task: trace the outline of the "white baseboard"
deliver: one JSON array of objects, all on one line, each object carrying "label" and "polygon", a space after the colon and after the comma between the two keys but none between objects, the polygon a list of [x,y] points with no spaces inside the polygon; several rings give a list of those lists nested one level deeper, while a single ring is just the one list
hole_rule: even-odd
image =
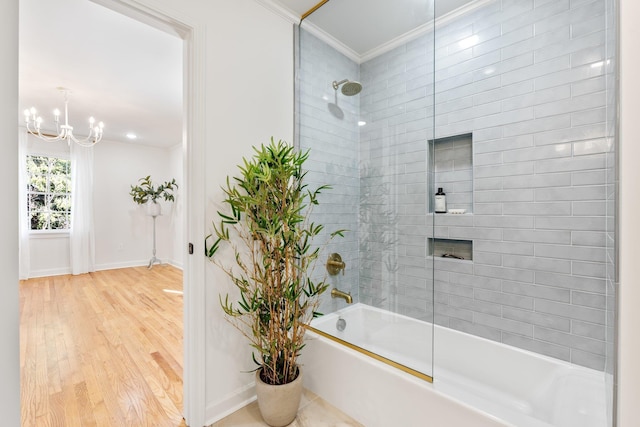
[{"label": "white baseboard", "polygon": [[183,270],[183,264],[174,260],[170,260],[166,262],[166,263],[180,270]]},{"label": "white baseboard", "polygon": [[[140,260],[138,261],[132,261],[112,263],[97,264],[94,270],[99,271],[126,268],[148,266],[149,260]],[[66,267],[64,268],[60,268],[36,270],[30,271],[29,278],[34,278],[64,275],[71,274],[71,267]],[[168,264],[178,269],[183,270],[182,264],[172,260],[161,263],[163,264]]]},{"label": "white baseboard", "polygon": [[[133,261],[114,263],[109,263],[96,265],[96,271],[135,267],[148,266],[149,260],[141,260],[139,261]],[[170,265],[178,269],[183,270],[182,264],[177,262],[173,260],[161,260],[161,265]]]},{"label": "white baseboard", "polygon": [[37,278],[42,277],[55,276],[71,274],[71,270],[69,266],[68,268],[63,268],[47,269],[31,271],[29,273],[29,278]]},{"label": "white baseboard", "polygon": [[149,262],[148,260],[140,260],[138,261],[131,261],[111,263],[96,264],[95,269],[96,271],[109,270],[134,267],[147,266]]},{"label": "white baseboard", "polygon": [[248,385],[218,402],[208,404],[206,410],[206,426],[210,425],[224,418],[252,402],[256,399],[254,383],[253,382]]}]

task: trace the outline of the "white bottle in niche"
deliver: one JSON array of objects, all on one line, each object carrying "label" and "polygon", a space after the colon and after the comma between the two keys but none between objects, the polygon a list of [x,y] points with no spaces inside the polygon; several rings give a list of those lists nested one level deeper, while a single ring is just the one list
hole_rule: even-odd
[{"label": "white bottle in niche", "polygon": [[439,187],[437,192],[435,195],[435,210],[434,208],[435,213],[446,213],[446,196],[444,192],[443,193],[443,188]]}]

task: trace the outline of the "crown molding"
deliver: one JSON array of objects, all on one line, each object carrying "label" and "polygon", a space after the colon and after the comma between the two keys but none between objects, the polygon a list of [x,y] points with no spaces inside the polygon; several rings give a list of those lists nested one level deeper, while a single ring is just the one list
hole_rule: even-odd
[{"label": "crown molding", "polygon": [[409,42],[410,41],[430,32],[434,30],[434,25],[433,21],[430,21],[393,39],[366,52],[359,56],[359,63],[363,63],[392,50]]},{"label": "crown molding", "polygon": [[272,0],[254,0],[259,4],[289,22],[297,25],[300,21],[300,16],[288,8]]},{"label": "crown molding", "polygon": [[358,53],[337,39],[315,25],[307,21],[303,21],[303,23],[301,27],[310,33],[336,50],[344,55],[351,60],[359,64],[362,62],[361,57]]},{"label": "crown molding", "polygon": [[[335,38],[313,24],[305,23],[304,28],[312,34],[350,59],[359,64],[363,63],[372,59],[421,36],[427,33],[445,25],[457,19],[462,16],[481,8],[496,0],[475,0],[448,13],[437,18],[435,22],[431,21],[420,26],[362,54],[359,54]],[[256,0],[259,1],[267,1],[265,0]]]}]

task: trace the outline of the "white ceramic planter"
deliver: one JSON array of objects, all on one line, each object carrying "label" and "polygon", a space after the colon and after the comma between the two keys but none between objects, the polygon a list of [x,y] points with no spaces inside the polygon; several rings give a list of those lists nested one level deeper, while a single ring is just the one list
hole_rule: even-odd
[{"label": "white ceramic planter", "polygon": [[264,383],[260,378],[260,371],[256,371],[256,391],[258,404],[262,417],[267,424],[273,427],[281,427],[289,425],[296,418],[303,390],[302,371],[300,370],[297,378],[291,383],[280,385],[272,385]]},{"label": "white ceramic planter", "polygon": [[160,216],[161,214],[161,205],[158,203],[153,202],[149,201],[146,205],[147,211],[147,215],[152,216]]}]

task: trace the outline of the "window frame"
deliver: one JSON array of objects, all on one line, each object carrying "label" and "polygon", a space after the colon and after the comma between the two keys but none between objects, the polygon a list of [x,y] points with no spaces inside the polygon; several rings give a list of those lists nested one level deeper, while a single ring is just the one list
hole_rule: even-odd
[{"label": "window frame", "polygon": [[[27,218],[26,222],[29,234],[33,237],[49,237],[68,236],[71,231],[72,196],[71,185],[71,172],[72,168],[70,156],[66,153],[56,152],[28,152],[25,157],[26,188],[21,191],[26,191],[26,197],[27,201],[26,212]],[[30,188],[31,174],[29,170],[28,161],[34,157],[43,157],[49,159],[56,159],[68,162],[68,192],[64,193],[50,192],[49,189],[50,177],[56,174],[51,174],[50,165],[46,175],[47,180],[46,191],[42,192],[38,191],[32,191]],[[35,229],[31,228],[31,216],[32,212],[30,200],[33,194],[40,194],[44,195],[45,201],[50,201],[53,197],[63,195],[69,198],[69,209],[65,211],[68,219],[68,228],[51,228]],[[45,209],[51,211],[50,206],[46,205]]]}]

